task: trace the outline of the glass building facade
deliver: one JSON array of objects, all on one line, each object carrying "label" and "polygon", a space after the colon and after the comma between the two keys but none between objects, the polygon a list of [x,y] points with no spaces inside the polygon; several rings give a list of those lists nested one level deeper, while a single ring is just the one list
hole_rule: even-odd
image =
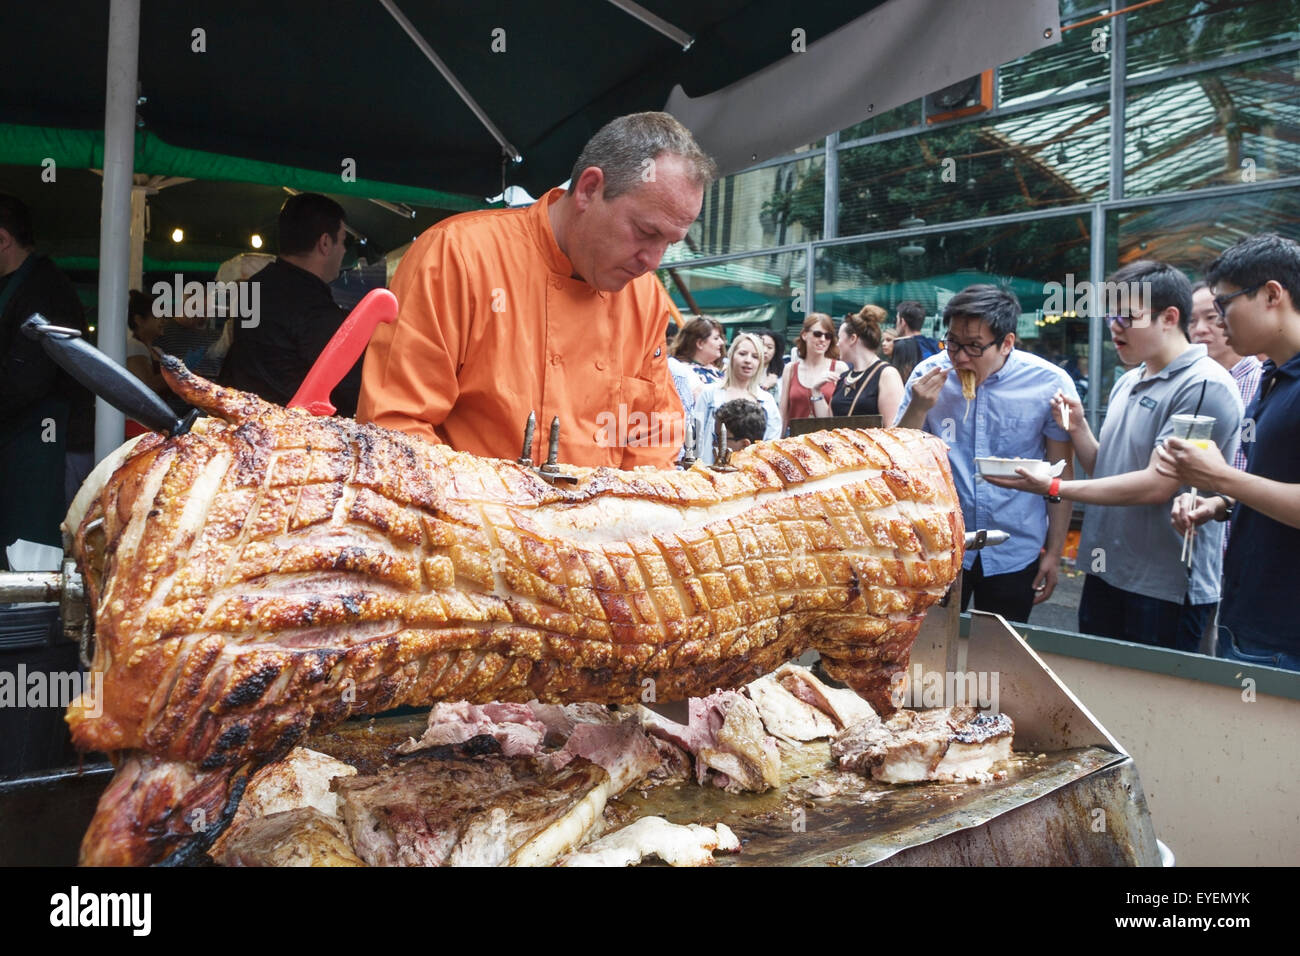
[{"label": "glass building facade", "polygon": [[686,313],[685,287],[698,309],[732,328],[765,327],[795,333],[809,310],[839,316],[872,302],[889,310],[905,299],[920,300],[929,312],[927,331],[936,334],[944,302],[967,284],[990,281],[1010,286],[1023,305],[1017,344],[1064,366],[1081,385],[1094,429],[1098,428],[1113,381],[1121,371],[1098,309],[1074,308],[1068,293],[1139,257],[1166,260],[1196,278],[1211,259],[1242,236],[1269,230],[1300,240],[1300,0],[1227,3],[1210,0],[1166,0],[1113,17],[1096,1],[1061,0],[1062,42],[996,69],[993,108],[964,119],[932,123],[920,99],[713,184],[690,234],[665,255],[664,280]]}]

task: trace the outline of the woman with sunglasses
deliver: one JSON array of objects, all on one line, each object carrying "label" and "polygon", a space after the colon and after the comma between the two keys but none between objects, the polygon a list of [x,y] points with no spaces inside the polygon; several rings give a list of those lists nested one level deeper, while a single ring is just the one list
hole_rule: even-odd
[{"label": "woman with sunglasses", "polygon": [[757,403],[763,410],[767,422],[762,439],[769,440],[779,437],[781,429],[780,415],[774,399],[761,388],[763,344],[757,336],[749,333],[740,333],[734,339],[729,351],[726,372],[722,381],[705,389],[696,400],[694,408],[697,442],[697,455],[706,465],[714,462],[715,414],[720,407],[730,401],[741,399]]},{"label": "woman with sunglasses", "polygon": [[782,428],[784,433],[793,419],[831,416],[830,402],[837,381],[847,366],[838,360],[835,325],[829,315],[815,312],[807,316],[796,344],[796,350],[799,358],[785,367],[782,378],[781,403]]}]

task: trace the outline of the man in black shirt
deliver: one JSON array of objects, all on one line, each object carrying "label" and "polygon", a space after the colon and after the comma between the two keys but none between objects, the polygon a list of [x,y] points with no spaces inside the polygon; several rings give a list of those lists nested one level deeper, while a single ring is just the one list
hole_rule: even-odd
[{"label": "man in black shirt", "polygon": [[[279,213],[279,257],[248,281],[257,285],[257,315],[234,319],[233,340],[223,368],[223,378],[232,386],[279,404],[288,404],[325,346],[346,317],[335,303],[328,286],[339,274],[345,250],[344,210],[335,202],[324,195],[304,193],[289,197]],[[330,395],[339,415],[355,417],[362,365],[360,359]]]},{"label": "man in black shirt", "polygon": [[48,357],[40,344],[21,333],[21,326],[32,313],[40,313],[53,324],[85,331],[83,308],[71,282],[48,257],[34,254],[34,233],[28,207],[15,197],[0,194],[0,470],[5,488],[0,498],[0,567],[9,567],[2,550],[18,538],[57,547],[61,545],[60,525],[66,506],[64,473],[70,409],[84,405],[87,393]]}]

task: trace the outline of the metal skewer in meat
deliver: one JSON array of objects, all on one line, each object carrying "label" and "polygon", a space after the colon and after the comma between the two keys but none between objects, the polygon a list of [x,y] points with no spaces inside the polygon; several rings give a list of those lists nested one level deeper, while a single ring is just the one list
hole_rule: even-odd
[{"label": "metal skewer in meat", "polygon": [[[651,682],[659,701],[706,695],[716,687],[738,687],[812,647],[821,651],[827,671],[888,712],[891,675],[905,667],[925,610],[942,597],[962,563],[964,526],[941,440],[910,430],[837,431],[754,445],[735,456],[731,473],[570,469],[577,483],[553,485],[513,462],[482,459],[351,420],[316,418],[213,385],[170,361],[163,370],[175,393],[217,417],[187,436],[143,438],[92,497],[74,540],[96,622],[95,670],[105,673],[103,699],[77,701],[67,718],[78,746],[124,755],[139,783],[100,808],[82,851],[86,861],[148,862],[196,836],[179,818],[188,791],[202,791],[209,824],[222,807],[210,775],[236,779],[286,752],[309,732],[358,714],[445,700],[636,702]],[[176,800],[174,826],[162,827],[131,796],[141,792],[158,808],[165,790]]]}]

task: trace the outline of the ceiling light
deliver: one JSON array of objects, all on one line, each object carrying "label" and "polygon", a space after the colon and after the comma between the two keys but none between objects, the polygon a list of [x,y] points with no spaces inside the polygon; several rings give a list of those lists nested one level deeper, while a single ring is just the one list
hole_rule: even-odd
[{"label": "ceiling light", "polygon": [[182,242],[184,239],[184,231],[179,226],[172,231],[171,236],[173,242],[178,243]]},{"label": "ceiling light", "polygon": [[250,244],[255,249],[260,249],[263,245],[263,240],[259,233],[253,233],[250,238]]}]

